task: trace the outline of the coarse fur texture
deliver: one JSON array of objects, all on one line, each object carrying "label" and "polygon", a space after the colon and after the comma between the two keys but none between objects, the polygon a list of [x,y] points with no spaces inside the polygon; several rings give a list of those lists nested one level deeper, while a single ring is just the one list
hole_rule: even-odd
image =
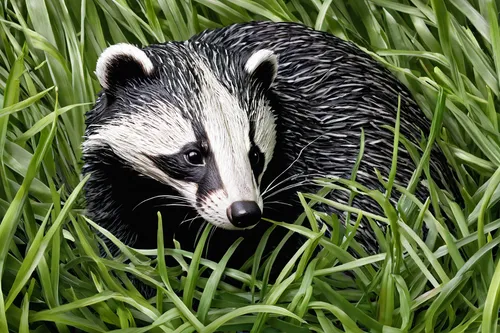
[{"label": "coarse fur texture", "polygon": [[[129,245],[140,248],[156,248],[157,210],[162,212],[167,246],[171,246],[174,236],[185,249],[191,250],[204,220],[218,227],[211,237],[208,256],[217,260],[238,237],[245,236],[245,241],[239,248],[234,265],[238,265],[251,255],[269,224],[261,222],[248,230],[237,230],[229,221],[225,211],[235,201],[256,201],[265,218],[292,223],[303,210],[297,198],[296,192],[314,192],[319,188],[311,181],[316,177],[330,176],[349,178],[359,152],[361,129],[365,134],[365,150],[356,180],[370,188],[383,189],[373,169],[387,176],[391,167],[393,135],[384,125],[394,126],[398,105],[398,96],[401,96],[401,134],[418,146],[422,134],[427,135],[430,125],[404,86],[385,69],[354,45],[322,32],[292,23],[252,22],[203,32],[187,41],[148,46],[141,50],[130,46],[127,54],[109,51],[103,54],[97,74],[104,89],[87,119],[86,140],[84,144],[85,174],[91,173],[86,189],[88,215],[95,221],[113,232]],[[431,173],[440,186],[453,185],[453,177],[441,153],[435,148],[431,160]],[[412,175],[414,164],[407,152],[400,146],[396,181],[405,187]],[[358,232],[359,241],[370,251],[376,251],[376,241],[370,229],[363,224]],[[372,200],[358,196],[353,201],[354,206],[377,212],[381,208]],[[347,203],[350,195],[336,190],[329,195],[330,199]],[[427,196],[427,189],[421,183],[416,192],[420,198]],[[283,235],[276,231],[270,243],[275,244]],[[341,213],[326,206],[316,208],[332,213]],[[190,163],[187,156],[194,156],[196,164]],[[294,254],[291,250],[284,258]]]}]

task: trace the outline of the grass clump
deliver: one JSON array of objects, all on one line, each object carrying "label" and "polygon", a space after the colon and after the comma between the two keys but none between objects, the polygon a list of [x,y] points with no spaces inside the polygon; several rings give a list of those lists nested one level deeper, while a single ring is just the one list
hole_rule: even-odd
[{"label": "grass clump", "polygon": [[[72,332],[74,327],[85,332],[206,332],[247,330],[253,332],[497,332],[500,295],[500,266],[497,253],[500,240],[500,139],[499,124],[500,34],[496,0],[359,0],[355,1],[307,0],[170,1],[162,0],[7,0],[0,2],[0,280],[0,332]],[[202,248],[211,229],[204,230],[199,247],[193,254],[179,248],[165,250],[160,236],[158,250],[141,251],[128,248],[82,215],[81,141],[84,129],[84,113],[92,104],[99,87],[92,73],[98,56],[107,45],[124,41],[140,44],[186,39],[203,29],[259,19],[300,22],[355,42],[390,69],[409,87],[426,116],[434,121],[430,136],[422,145],[423,157],[395,131],[395,142],[407,149],[419,165],[408,189],[392,183],[392,175],[379,175],[382,182],[388,176],[387,193],[373,192],[352,180],[319,180],[325,189],[316,194],[300,195],[306,211],[297,224],[275,223],[274,228],[287,228],[308,238],[272,285],[267,281],[273,256],[260,268],[250,262],[245,272],[224,267],[238,243],[229,248],[219,264],[202,258]],[[462,196],[454,203],[432,182],[425,148],[432,141],[440,146],[457,175]],[[332,190],[370,196],[383,207],[383,216],[325,200],[324,194]],[[381,253],[367,255],[353,237],[363,216],[377,235]],[[336,217],[314,212],[315,202],[324,202],[347,212],[351,222],[343,232]],[[117,257],[100,257],[96,228],[122,249]],[[426,179],[432,194],[423,203],[411,193],[418,179]],[[140,279],[156,289],[155,297],[144,299],[130,279]],[[321,217],[333,229],[330,239],[315,224],[315,215]],[[391,191],[400,191],[404,196],[395,207],[387,198]],[[166,268],[165,255],[173,257],[179,265]],[[315,245],[322,245],[322,251],[312,258]],[[384,235],[376,223],[390,226]],[[239,283],[231,284],[221,279],[224,275]],[[424,224],[429,228],[424,238],[421,231]]]}]

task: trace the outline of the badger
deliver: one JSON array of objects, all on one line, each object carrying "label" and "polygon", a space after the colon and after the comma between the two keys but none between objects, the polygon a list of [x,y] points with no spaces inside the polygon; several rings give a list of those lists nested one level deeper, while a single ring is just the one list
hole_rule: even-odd
[{"label": "badger", "polygon": [[[292,223],[304,211],[296,192],[315,193],[319,187],[313,180],[318,177],[350,178],[359,153],[362,130],[365,138],[365,149],[356,177],[357,181],[371,189],[385,191],[374,169],[387,176],[391,168],[394,135],[385,125],[394,126],[400,98],[400,133],[418,148],[422,138],[429,133],[430,123],[416,104],[407,88],[386,69],[355,45],[334,36],[294,23],[251,22],[205,31],[186,41],[151,45],[141,48],[128,44],[117,44],[106,49],[98,59],[95,73],[102,88],[94,107],[87,115],[85,139],[83,144],[84,174],[90,174],[85,190],[88,216],[118,236],[125,244],[137,248],[157,248],[158,212],[162,213],[165,246],[172,246],[175,238],[183,249],[193,250],[199,229],[209,222],[214,228],[206,257],[219,259],[238,237],[245,238],[235,255],[242,262],[253,254],[263,234],[271,224],[261,220],[265,218]],[[431,173],[440,187],[453,182],[451,172],[442,153],[436,147],[433,151],[430,165]],[[407,185],[416,166],[407,150],[399,147],[396,183]],[[377,251],[377,242],[369,227],[362,224],[358,233],[361,244],[371,251]],[[381,208],[366,196],[356,196],[352,205],[374,213]],[[349,202],[349,192],[332,191],[327,198],[344,203]],[[318,204],[316,210],[344,216],[331,206]],[[419,184],[417,197],[424,198],[429,195],[426,186]],[[271,247],[284,236],[278,233]],[[391,198],[396,201],[398,194],[394,190]]]}]

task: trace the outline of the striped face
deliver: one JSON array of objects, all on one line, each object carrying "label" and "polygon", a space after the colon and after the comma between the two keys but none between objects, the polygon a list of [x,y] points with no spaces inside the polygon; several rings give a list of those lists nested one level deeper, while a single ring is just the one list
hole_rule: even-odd
[{"label": "striped face", "polygon": [[[262,176],[272,156],[276,141],[275,120],[270,106],[265,96],[276,75],[277,65],[276,58],[272,52],[265,50],[257,51],[244,62],[219,50],[215,51],[207,47],[182,44],[167,44],[159,48],[152,48],[144,51],[129,45],[115,45],[105,51],[99,60],[96,73],[106,93],[113,97],[107,110],[109,117],[91,130],[84,145],[84,150],[93,150],[108,147],[132,168],[141,174],[176,189],[195,210],[206,220],[216,226],[228,229],[239,229],[251,227],[260,220],[263,204],[259,187]],[[133,77],[123,77],[125,73],[132,73]]]}]

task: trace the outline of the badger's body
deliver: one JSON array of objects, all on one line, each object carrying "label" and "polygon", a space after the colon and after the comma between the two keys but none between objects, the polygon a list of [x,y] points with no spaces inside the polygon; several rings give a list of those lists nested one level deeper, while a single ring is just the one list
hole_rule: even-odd
[{"label": "badger's body", "polygon": [[[370,188],[383,189],[373,169],[387,176],[391,166],[394,134],[382,125],[394,126],[398,105],[398,95],[401,96],[401,133],[413,143],[419,143],[421,133],[427,134],[430,124],[404,87],[391,74],[354,45],[327,34],[292,23],[255,22],[206,31],[186,42],[152,45],[141,50],[128,45],[112,47],[101,56],[96,72],[104,89],[88,118],[84,149],[85,173],[92,173],[86,187],[89,216],[118,235],[125,243],[140,248],[156,248],[157,211],[162,212],[167,246],[175,236],[183,248],[192,249],[198,231],[204,220],[219,226],[210,240],[209,256],[217,260],[240,235],[246,238],[237,256],[244,259],[253,252],[268,223],[262,222],[252,229],[241,230],[253,226],[262,216],[280,221],[292,222],[303,210],[297,198],[296,192],[314,192],[318,189],[311,180],[319,176],[335,176],[349,178],[359,152],[361,131],[365,136],[365,150],[356,179]],[[414,169],[414,164],[406,151],[400,148],[397,181],[406,186]],[[437,149],[431,159],[431,172],[438,182],[450,176],[449,169]],[[353,205],[372,211],[381,210],[370,200],[358,195]],[[375,248],[373,236],[366,231],[361,242],[368,248]],[[329,196],[336,201],[348,202],[348,193],[336,191]],[[421,185],[416,193],[421,197],[426,196],[426,189]],[[336,212],[330,207],[319,207],[330,212]]]}]

